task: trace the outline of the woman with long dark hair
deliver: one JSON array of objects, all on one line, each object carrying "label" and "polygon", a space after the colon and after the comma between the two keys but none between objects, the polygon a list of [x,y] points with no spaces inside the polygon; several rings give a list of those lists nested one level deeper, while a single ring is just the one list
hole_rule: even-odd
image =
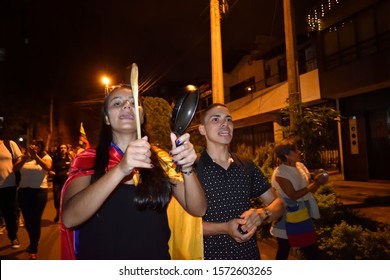
[{"label": "woman with long dark hair", "polygon": [[178,138],[171,132],[172,149],[169,153],[173,162],[182,166],[182,180],[170,179],[162,166],[162,161],[144,133],[142,139],[137,139],[137,131],[135,110],[139,108],[141,123],[145,122],[143,107],[135,108],[133,93],[130,86],[122,85],[111,91],[105,99],[103,111],[102,126],[98,145],[96,149],[88,149],[77,156],[72,164],[69,178],[63,189],[61,205],[62,233],[62,258],[93,259],[170,259],[168,242],[170,235],[166,209],[172,195],[177,199],[184,209],[194,216],[203,216],[206,210],[206,199],[192,167],[197,155],[187,133]]}]

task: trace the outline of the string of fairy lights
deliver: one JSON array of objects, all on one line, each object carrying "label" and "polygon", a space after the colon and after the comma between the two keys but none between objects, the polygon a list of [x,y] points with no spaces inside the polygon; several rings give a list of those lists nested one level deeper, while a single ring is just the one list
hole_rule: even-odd
[{"label": "string of fairy lights", "polygon": [[317,31],[321,30],[321,19],[327,16],[327,14],[337,6],[343,0],[325,0],[322,2],[312,10],[308,13],[307,18],[308,30],[311,31]]}]

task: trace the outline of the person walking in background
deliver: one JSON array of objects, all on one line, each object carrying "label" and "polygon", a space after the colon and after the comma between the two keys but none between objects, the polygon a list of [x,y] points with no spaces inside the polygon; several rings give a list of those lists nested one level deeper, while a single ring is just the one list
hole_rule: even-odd
[{"label": "person walking in background", "polygon": [[[229,151],[229,145],[233,136],[233,121],[228,109],[224,104],[215,103],[208,107],[201,118],[201,124],[198,131],[206,138],[206,148],[201,155],[196,168],[197,174],[207,198],[208,208],[203,219],[204,249],[205,259],[261,259],[257,243],[256,230],[263,223],[271,221],[281,216],[283,212],[283,204],[270,187],[266,178],[252,161],[238,156]],[[250,198],[259,198],[268,206],[258,209],[251,208]]]},{"label": "person walking in background", "polygon": [[69,170],[72,160],[72,156],[69,154],[67,144],[61,144],[57,146],[57,147],[55,152],[53,156],[53,161],[51,173],[53,180],[53,193],[54,205],[57,212],[53,222],[59,222],[59,216],[60,200],[62,188],[68,176]]},{"label": "person walking in background", "polygon": [[22,157],[21,162],[16,165],[16,170],[19,169],[21,174],[21,180],[19,185],[18,196],[19,205],[25,222],[25,227],[28,233],[30,243],[27,250],[29,259],[37,259],[38,248],[41,231],[41,221],[43,212],[47,202],[48,188],[47,177],[52,165],[52,158],[44,151],[44,142],[41,140],[34,140],[31,145],[27,147],[26,153]]},{"label": "person walking in background", "polygon": [[[278,246],[276,257],[277,260],[284,260],[288,259],[290,248],[299,246],[305,259],[318,259],[319,255],[314,228],[312,226],[312,222],[311,218],[319,219],[320,215],[317,203],[313,195],[321,185],[325,184],[328,180],[327,174],[323,172],[319,172],[312,180],[309,172],[305,165],[301,162],[301,153],[298,149],[294,141],[290,139],[284,139],[274,147],[277,158],[282,162],[274,171],[272,177],[272,186],[284,202],[286,209],[281,219],[273,224],[270,230],[271,234],[277,238]],[[309,220],[302,223],[295,223],[295,234],[288,236],[286,228],[286,224],[288,220],[287,213],[292,209],[297,210],[308,209],[309,216]],[[303,234],[297,234],[300,230]],[[297,227],[302,229],[297,231]]]},{"label": "person walking in background", "polygon": [[10,239],[12,248],[18,248],[21,246],[18,237],[18,221],[17,186],[15,171],[15,165],[21,162],[21,158],[22,154],[17,144],[11,140],[0,140],[0,208],[3,214],[6,229],[8,233],[8,238]]},{"label": "person walking in background", "polygon": [[[164,169],[156,151],[148,141],[147,135],[138,140],[137,133],[136,110],[140,111],[140,123],[144,124],[144,112],[142,107],[135,107],[132,89],[127,85],[122,85],[113,89],[105,98],[103,111],[101,132],[97,149],[88,149],[76,156],[72,164],[68,180],[63,188],[61,202],[61,239],[63,259],[138,259],[171,259],[168,243],[171,235],[167,215],[167,207],[173,195],[187,212],[195,216],[202,216],[206,210],[206,202],[203,191],[195,174],[192,170],[192,165],[197,157],[188,132],[178,138],[171,132],[172,150],[168,153],[172,156],[171,160],[182,166],[182,176],[177,180],[170,178]],[[185,232],[192,231],[189,227]]]}]

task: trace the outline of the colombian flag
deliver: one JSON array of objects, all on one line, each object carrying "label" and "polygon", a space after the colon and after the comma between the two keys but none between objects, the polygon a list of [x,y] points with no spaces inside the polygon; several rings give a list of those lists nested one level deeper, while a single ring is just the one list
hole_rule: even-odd
[{"label": "colombian flag", "polygon": [[79,141],[79,145],[85,148],[86,149],[90,148],[90,145],[85,132],[83,125],[83,124],[81,121],[80,132]]}]

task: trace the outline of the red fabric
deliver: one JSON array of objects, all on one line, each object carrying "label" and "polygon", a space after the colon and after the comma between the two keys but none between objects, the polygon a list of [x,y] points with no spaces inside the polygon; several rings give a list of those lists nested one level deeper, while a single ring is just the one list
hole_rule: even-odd
[{"label": "red fabric", "polygon": [[288,236],[288,240],[290,244],[291,247],[305,247],[316,244],[317,240],[315,231],[311,231],[311,232],[296,234],[289,234]]},{"label": "red fabric", "polygon": [[[71,181],[82,176],[91,176],[94,172],[93,168],[95,161],[96,155],[96,151],[94,148],[90,148],[76,156],[70,168],[70,172],[68,178],[63,187],[61,196],[60,211],[60,217],[62,217],[62,211],[63,197],[65,192]],[[68,260],[72,260],[76,259],[74,249],[74,231],[71,229],[65,227],[61,220],[60,229],[61,257],[61,259]],[[110,155],[109,163],[107,169],[108,171],[115,166],[121,160],[122,156],[115,148],[111,147],[109,151]]]}]

